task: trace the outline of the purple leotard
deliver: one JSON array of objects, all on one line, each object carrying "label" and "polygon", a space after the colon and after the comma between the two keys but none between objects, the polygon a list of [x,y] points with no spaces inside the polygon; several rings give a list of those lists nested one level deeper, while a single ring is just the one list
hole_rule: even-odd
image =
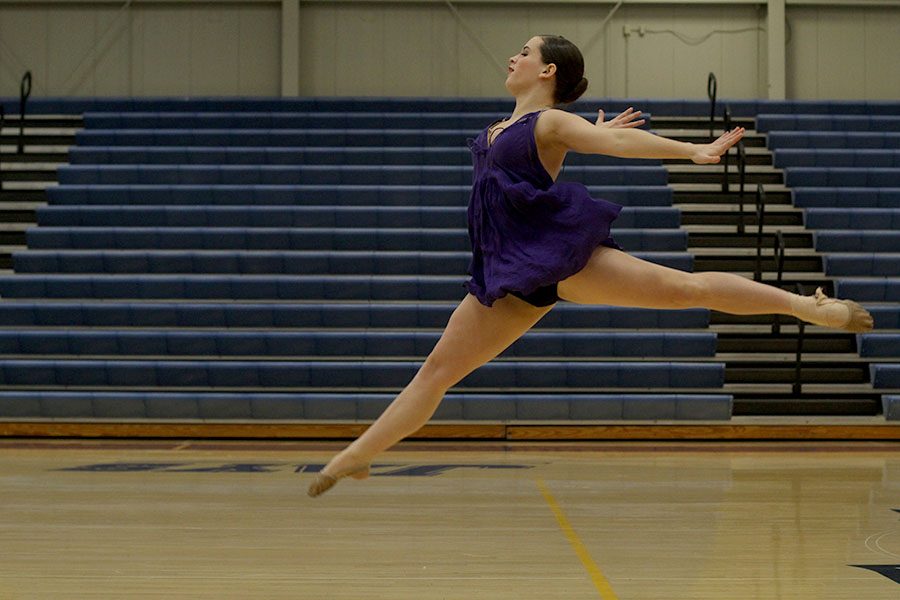
[{"label": "purple leotard", "polygon": [[587,263],[593,251],[600,245],[619,248],[610,236],[610,226],[621,210],[621,206],[604,200],[592,198],[583,184],[568,182],[554,182],[540,161],[534,135],[534,129],[541,110],[523,116],[494,137],[493,143],[488,143],[488,128],[469,142],[474,164],[473,186],[468,209],[468,228],[473,251],[466,288],[484,305],[489,306],[509,293],[519,296],[527,296],[556,283],[580,271]]}]

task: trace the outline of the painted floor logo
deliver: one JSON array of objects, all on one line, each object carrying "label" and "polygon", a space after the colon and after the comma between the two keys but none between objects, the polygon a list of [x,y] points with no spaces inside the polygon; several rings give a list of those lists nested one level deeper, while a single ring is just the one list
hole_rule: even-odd
[{"label": "painted floor logo", "polygon": [[[54,471],[66,471],[106,473],[160,472],[171,473],[273,473],[289,471],[296,473],[316,473],[324,468],[325,463],[234,463],[202,464],[187,462],[118,462],[92,464],[56,469]],[[450,471],[464,469],[488,469],[507,470],[530,469],[534,465],[509,464],[418,464],[383,463],[372,465],[372,476],[432,477],[441,475]]]},{"label": "painted floor logo", "polygon": [[[878,573],[899,584],[900,584],[900,564],[889,564],[885,565],[852,565],[850,566],[869,570]],[[877,544],[875,548],[892,556],[896,556],[896,554],[886,551]],[[888,535],[888,533],[884,533],[879,535],[878,540]],[[900,509],[891,509],[895,512],[900,513]]]}]

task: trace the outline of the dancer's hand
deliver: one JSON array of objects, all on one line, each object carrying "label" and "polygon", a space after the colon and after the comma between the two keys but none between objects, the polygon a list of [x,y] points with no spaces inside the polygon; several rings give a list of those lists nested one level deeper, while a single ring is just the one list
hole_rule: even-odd
[{"label": "dancer's hand", "polygon": [[707,164],[720,162],[720,157],[743,137],[745,131],[743,127],[739,127],[725,133],[712,143],[695,145],[694,151],[690,158],[695,164]]},{"label": "dancer's hand", "polygon": [[635,112],[633,108],[629,107],[626,111],[624,111],[609,121],[604,121],[605,114],[603,110],[598,110],[598,118],[595,124],[597,127],[613,129],[618,128],[632,128],[642,126],[646,121],[640,118],[643,112],[639,111]]}]

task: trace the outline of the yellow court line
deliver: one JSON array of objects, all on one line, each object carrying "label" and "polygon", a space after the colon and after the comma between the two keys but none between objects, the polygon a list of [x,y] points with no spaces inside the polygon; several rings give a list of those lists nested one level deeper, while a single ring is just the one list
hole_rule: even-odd
[{"label": "yellow court line", "polygon": [[535,481],[545,500],[554,514],[562,531],[589,574],[594,585],[600,596],[601,600],[619,600],[608,581],[591,557],[587,549],[573,528],[557,502],[542,479],[536,479]]}]

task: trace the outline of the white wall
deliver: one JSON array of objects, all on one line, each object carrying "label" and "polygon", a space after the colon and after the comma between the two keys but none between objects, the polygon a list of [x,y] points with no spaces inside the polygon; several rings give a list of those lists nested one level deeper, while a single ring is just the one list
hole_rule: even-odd
[{"label": "white wall", "polygon": [[[615,3],[566,0],[551,3],[528,0],[454,0],[461,22],[442,0],[379,2],[363,0],[299,0],[299,60],[282,60],[282,0],[178,0],[88,1],[0,0],[0,95],[14,95],[25,69],[33,70],[35,95],[123,96],[176,95],[280,95],[283,76],[297,80],[301,95],[447,96],[503,96],[503,63],[534,33],[561,33],[581,46],[585,54],[590,96],[704,98],[708,72],[717,73],[719,97],[752,98],[767,97],[766,2],[694,0],[688,4],[669,1],[627,0],[603,29],[599,28]],[[788,98],[900,98],[900,0],[788,0],[786,62]]]},{"label": "white wall", "polygon": [[838,99],[887,99],[900,100],[900,8],[888,8],[820,6],[799,6],[790,8],[787,15],[789,26],[787,44],[787,93],[790,98],[805,99],[829,98]]},{"label": "white wall", "polygon": [[117,96],[184,95],[278,95],[280,90],[280,3],[176,4],[137,3],[123,10],[124,3],[50,4],[33,2],[24,4],[0,3],[0,95],[14,95],[24,71],[32,70],[34,95]]}]

